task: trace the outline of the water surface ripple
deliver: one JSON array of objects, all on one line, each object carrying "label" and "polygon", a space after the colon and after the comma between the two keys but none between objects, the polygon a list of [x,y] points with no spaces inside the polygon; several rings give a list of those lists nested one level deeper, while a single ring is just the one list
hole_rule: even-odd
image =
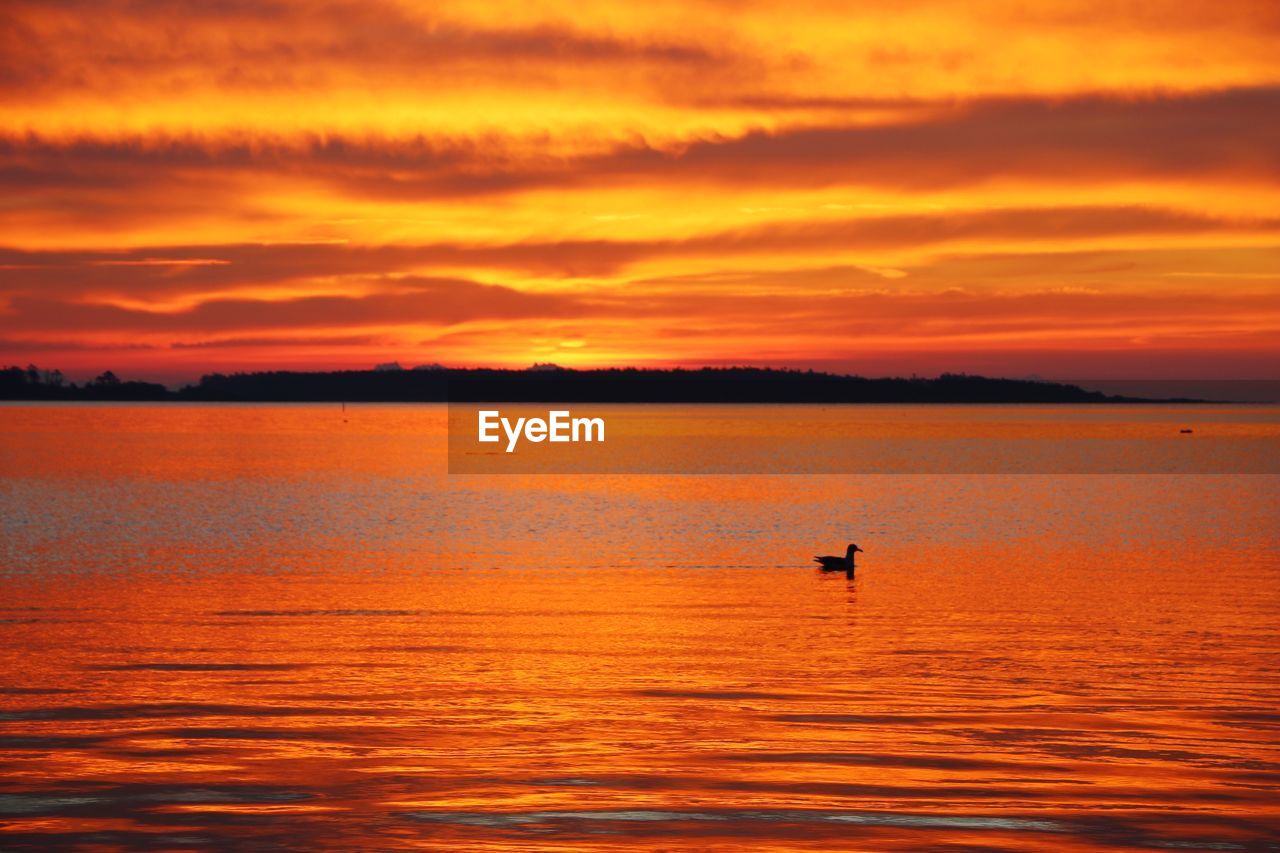
[{"label": "water surface ripple", "polygon": [[[324,407],[6,407],[0,454],[0,845],[7,849],[325,849],[608,850],[1280,850],[1280,484],[1274,476],[446,477],[439,407],[350,407],[345,422]],[[815,572],[805,561],[855,538],[866,550],[855,578]]]}]

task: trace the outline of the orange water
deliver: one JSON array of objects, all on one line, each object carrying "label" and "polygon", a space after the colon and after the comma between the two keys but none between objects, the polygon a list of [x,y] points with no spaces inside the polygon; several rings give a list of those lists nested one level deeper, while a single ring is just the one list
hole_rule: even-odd
[{"label": "orange water", "polygon": [[[1280,484],[1275,476],[445,476],[443,409],[419,406],[67,406],[8,406],[0,419],[0,846],[185,849],[237,846],[334,849],[1280,850]],[[841,552],[850,539],[865,548],[855,578],[814,572],[809,555]]]}]

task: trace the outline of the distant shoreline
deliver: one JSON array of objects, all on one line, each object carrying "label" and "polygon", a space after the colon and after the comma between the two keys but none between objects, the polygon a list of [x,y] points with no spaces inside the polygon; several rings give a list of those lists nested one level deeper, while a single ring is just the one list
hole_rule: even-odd
[{"label": "distant shoreline", "polygon": [[457,402],[462,403],[585,403],[638,404],[684,403],[791,404],[956,404],[1206,403],[1192,398],[1158,398],[1111,395],[1060,382],[1025,379],[997,379],[964,374],[947,374],[934,378],[869,378],[810,371],[764,368],[641,369],[627,368],[572,370],[547,365],[528,370],[474,368],[386,369],[318,372],[280,371],[206,375],[197,383],[174,391],[155,383],[123,381],[108,373],[81,385],[64,382],[59,372],[11,367],[0,370],[0,400],[60,401],[335,403]]}]

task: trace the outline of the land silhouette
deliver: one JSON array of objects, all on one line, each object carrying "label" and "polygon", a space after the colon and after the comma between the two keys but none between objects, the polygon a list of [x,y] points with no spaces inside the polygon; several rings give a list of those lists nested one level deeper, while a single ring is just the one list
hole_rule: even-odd
[{"label": "land silhouette", "polygon": [[993,378],[963,374],[944,374],[935,378],[871,378],[802,370],[746,367],[683,369],[618,368],[578,370],[540,364],[528,370],[474,368],[386,369],[312,372],[274,371],[204,375],[199,382],[174,390],[155,383],[122,380],[109,371],[82,385],[67,381],[60,371],[13,367],[0,369],[0,400],[80,400],[241,402],[556,402],[647,403],[1071,403],[1143,402],[1151,400],[1086,391],[1075,385],[1049,381]]},{"label": "land silhouette", "polygon": [[122,381],[111,371],[106,371],[95,378],[80,385],[68,381],[60,370],[43,370],[32,364],[25,368],[13,366],[0,369],[0,400],[106,400],[139,401],[174,399],[174,394],[161,384],[137,381]]}]

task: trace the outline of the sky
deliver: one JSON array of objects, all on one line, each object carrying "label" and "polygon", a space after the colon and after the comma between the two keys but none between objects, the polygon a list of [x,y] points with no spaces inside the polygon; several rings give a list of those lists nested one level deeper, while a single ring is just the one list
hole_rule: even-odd
[{"label": "sky", "polygon": [[0,363],[34,363],[82,378],[104,370],[174,383],[217,370],[362,368],[386,361],[522,367],[548,361],[567,366],[772,364],[878,375],[962,371],[1004,376],[1159,378],[1277,378],[1280,368],[1280,4],[1272,0],[900,0],[788,3],[728,0],[387,2],[8,0],[0,8]]}]

